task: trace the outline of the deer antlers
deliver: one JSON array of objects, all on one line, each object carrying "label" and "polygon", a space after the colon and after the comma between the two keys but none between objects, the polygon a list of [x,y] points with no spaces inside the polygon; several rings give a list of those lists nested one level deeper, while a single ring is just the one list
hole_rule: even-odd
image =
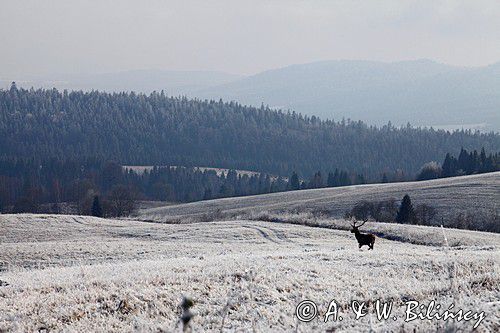
[{"label": "deer antlers", "polygon": [[368,221],[368,217],[363,218],[363,222],[359,225],[356,225],[357,219],[353,215],[349,214],[347,215],[346,216],[347,220],[352,221],[350,223],[353,228],[358,228],[362,226]]},{"label": "deer antlers", "polygon": [[357,219],[353,216],[351,214],[347,214],[345,218],[353,222],[351,224],[352,230],[351,228],[351,233],[354,233],[360,249],[364,245],[368,245],[369,249],[373,250],[373,248],[375,240],[375,236],[372,234],[361,233],[358,228],[362,226],[367,222],[368,218],[368,217],[363,218],[363,222],[361,224],[357,225],[356,226]]}]

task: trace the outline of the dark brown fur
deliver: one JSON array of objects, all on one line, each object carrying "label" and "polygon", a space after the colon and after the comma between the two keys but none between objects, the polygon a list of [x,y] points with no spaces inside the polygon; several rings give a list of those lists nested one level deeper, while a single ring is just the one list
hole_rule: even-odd
[{"label": "dark brown fur", "polygon": [[372,234],[365,234],[360,232],[358,228],[362,226],[368,220],[364,220],[362,224],[356,227],[356,223],[355,219],[353,224],[351,224],[352,228],[350,231],[355,234],[356,239],[358,242],[360,250],[361,249],[363,245],[368,245],[369,249],[373,250],[373,248],[375,240],[375,236]]}]

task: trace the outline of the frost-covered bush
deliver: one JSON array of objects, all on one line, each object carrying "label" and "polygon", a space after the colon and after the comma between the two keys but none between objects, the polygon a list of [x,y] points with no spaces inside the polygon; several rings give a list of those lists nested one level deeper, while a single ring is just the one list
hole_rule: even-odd
[{"label": "frost-covered bush", "polygon": [[420,181],[421,180],[428,180],[440,178],[442,173],[442,169],[440,165],[436,162],[432,161],[427,163],[422,166],[417,175],[416,179]]}]

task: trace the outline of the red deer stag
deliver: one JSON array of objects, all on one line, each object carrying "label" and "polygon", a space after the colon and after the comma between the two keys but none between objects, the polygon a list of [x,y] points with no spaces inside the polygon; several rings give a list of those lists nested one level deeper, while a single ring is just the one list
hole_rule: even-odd
[{"label": "red deer stag", "polygon": [[373,248],[375,240],[375,236],[372,234],[365,234],[360,232],[358,228],[364,225],[368,219],[363,219],[363,223],[359,225],[356,225],[356,219],[353,217],[349,219],[353,221],[351,224],[352,229],[350,231],[355,234],[356,239],[358,242],[360,250],[363,245],[368,245],[369,249],[373,250]]}]

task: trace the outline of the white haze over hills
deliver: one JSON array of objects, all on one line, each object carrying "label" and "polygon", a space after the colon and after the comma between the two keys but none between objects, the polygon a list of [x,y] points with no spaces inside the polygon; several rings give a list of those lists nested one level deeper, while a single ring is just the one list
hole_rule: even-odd
[{"label": "white haze over hills", "polygon": [[96,90],[112,92],[133,91],[146,93],[163,90],[170,95],[179,95],[209,87],[216,86],[235,81],[244,76],[216,71],[191,71],[147,70],[133,70],[127,71],[97,74],[78,74],[56,75],[45,77],[28,77],[21,80],[0,80],[0,87],[6,88],[10,85],[11,81],[15,81],[17,85],[25,88],[30,87],[56,88],[61,89],[90,91],[91,90]]},{"label": "white haze over hills", "polygon": [[[402,61],[389,63],[372,61],[346,60],[335,60],[293,65],[266,71],[247,77],[215,71],[177,71],[143,70],[91,75],[70,75],[47,78],[31,78],[17,83],[21,87],[55,87],[62,89],[151,92],[164,90],[169,95],[184,95],[195,98],[233,100],[244,104],[258,106],[262,104],[278,109],[290,110],[323,118],[362,120],[371,125],[383,125],[390,121],[395,125],[404,125],[408,122],[418,126],[432,126],[445,129],[466,128],[500,131],[500,63],[482,67],[458,67],[442,64],[429,60]],[[7,87],[10,80],[4,80],[1,85]]]},{"label": "white haze over hills", "polygon": [[386,124],[389,120],[394,124],[400,125],[409,122],[415,125],[458,125],[467,127],[471,124],[484,124],[484,129],[500,130],[500,63],[486,67],[470,68],[454,67],[427,60],[408,61],[389,63],[366,61],[349,61],[327,61],[291,66],[265,72],[217,87],[208,88],[197,92],[197,96],[236,100],[245,104],[259,105],[263,103],[273,107],[291,110],[324,118],[363,120],[369,124]]}]

